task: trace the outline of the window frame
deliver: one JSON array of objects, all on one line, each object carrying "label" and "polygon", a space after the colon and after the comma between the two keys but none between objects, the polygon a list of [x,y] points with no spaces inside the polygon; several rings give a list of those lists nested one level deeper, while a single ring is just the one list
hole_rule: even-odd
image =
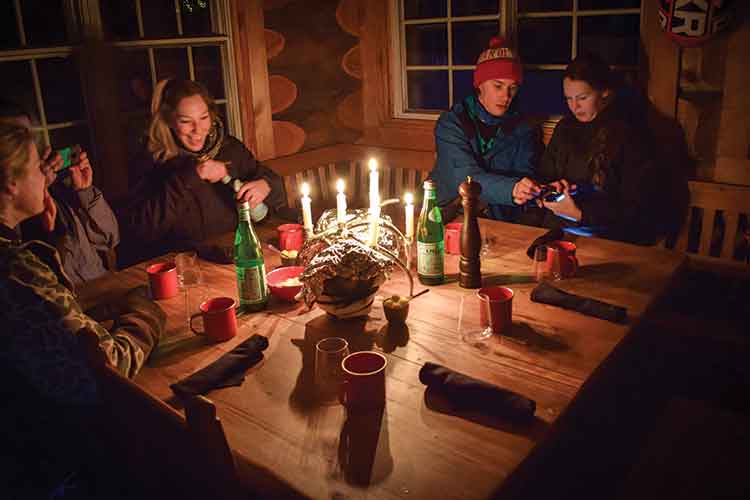
[{"label": "window frame", "polygon": [[[577,18],[610,15],[640,15],[641,31],[643,25],[644,5],[648,0],[642,0],[640,8],[628,8],[585,10],[579,10],[578,5],[579,0],[572,0],[571,10],[523,13],[518,12],[518,0],[498,0],[500,9],[499,15],[461,17],[459,21],[453,21],[451,15],[451,1],[447,0],[447,17],[403,21],[404,0],[390,0],[388,26],[390,37],[389,55],[391,79],[390,80],[391,118],[398,119],[429,121],[436,121],[442,111],[428,112],[407,112],[407,85],[406,70],[425,69],[419,66],[406,66],[406,58],[405,27],[409,25],[446,22],[447,26],[447,34],[448,64],[443,66],[430,66],[429,69],[448,70],[449,106],[452,101],[453,84],[452,71],[474,69],[475,65],[452,65],[452,33],[451,26],[453,22],[498,19],[498,33],[515,46],[517,41],[517,28],[519,19],[538,18],[551,18],[570,17],[572,25],[571,36],[571,59],[577,56],[578,28]],[[564,70],[567,64],[524,64],[524,69],[535,70]],[[614,69],[641,70],[642,61],[638,61],[635,66],[613,66]],[[548,115],[546,120],[557,120],[560,116]]]}]

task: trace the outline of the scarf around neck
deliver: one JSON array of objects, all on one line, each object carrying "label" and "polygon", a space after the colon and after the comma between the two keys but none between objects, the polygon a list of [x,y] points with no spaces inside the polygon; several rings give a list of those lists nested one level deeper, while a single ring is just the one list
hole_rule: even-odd
[{"label": "scarf around neck", "polygon": [[474,125],[481,155],[484,155],[494,147],[496,136],[489,139],[485,139],[480,132],[477,120],[487,126],[500,128],[506,118],[513,116],[516,114],[509,110],[501,116],[494,116],[487,111],[478,99],[476,95],[469,95],[462,101],[469,117]]},{"label": "scarf around neck", "polygon": [[173,136],[178,147],[181,155],[187,155],[196,158],[198,162],[203,162],[207,160],[215,158],[222,146],[225,138],[225,130],[222,120],[218,117],[216,117],[206,138],[203,148],[199,151],[192,151],[186,148],[173,131]]}]

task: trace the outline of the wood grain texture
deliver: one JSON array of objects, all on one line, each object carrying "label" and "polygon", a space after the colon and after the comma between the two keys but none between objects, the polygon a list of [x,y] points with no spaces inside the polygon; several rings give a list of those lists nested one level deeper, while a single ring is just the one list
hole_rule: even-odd
[{"label": "wood grain texture", "polygon": [[[168,314],[168,334],[134,382],[156,396],[173,403],[169,385],[210,363],[255,332],[270,338],[264,361],[250,370],[242,386],[212,391],[209,396],[214,403],[241,472],[243,463],[253,471],[249,480],[258,481],[270,470],[294,489],[314,498],[351,497],[404,498],[487,498],[543,437],[580,388],[671,281],[685,259],[670,251],[595,239],[578,238],[578,256],[581,266],[577,277],[558,283],[562,289],[628,307],[629,325],[618,325],[531,301],[531,264],[524,250],[543,230],[481,219],[481,231],[495,239],[489,258],[482,259],[483,283],[509,286],[516,292],[513,303],[514,339],[494,338],[481,350],[460,342],[454,330],[461,294],[472,293],[457,286],[458,256],[449,256],[445,263],[449,281],[412,302],[405,327],[390,326],[383,317],[382,298],[409,292],[406,275],[396,271],[380,289],[373,310],[365,320],[335,321],[315,307],[309,311],[300,304],[281,303],[273,296],[266,311],[240,317],[238,337],[221,344],[210,344],[186,332],[184,303],[180,297],[159,302]],[[349,415],[337,404],[320,404],[311,391],[315,341],[328,336],[347,337],[352,350],[375,349],[387,355],[387,403],[383,414]],[[433,361],[536,399],[537,416],[531,424],[520,426],[475,415],[467,418],[437,410],[418,380],[418,371],[425,361]],[[146,282],[145,263],[97,280],[81,291],[81,302],[87,306]],[[202,262],[205,294],[237,297],[234,266]],[[276,222],[270,221],[257,227],[264,245],[274,240]],[[279,254],[266,250],[266,266],[269,270],[279,265]]]}]

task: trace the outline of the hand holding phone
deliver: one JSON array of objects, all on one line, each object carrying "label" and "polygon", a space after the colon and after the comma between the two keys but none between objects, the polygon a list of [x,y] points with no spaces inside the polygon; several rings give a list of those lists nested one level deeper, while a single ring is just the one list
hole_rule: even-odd
[{"label": "hand holding phone", "polygon": [[61,157],[63,161],[62,165],[58,171],[62,171],[70,167],[78,164],[80,160],[81,149],[80,145],[75,145],[67,147],[58,150],[57,152]]}]

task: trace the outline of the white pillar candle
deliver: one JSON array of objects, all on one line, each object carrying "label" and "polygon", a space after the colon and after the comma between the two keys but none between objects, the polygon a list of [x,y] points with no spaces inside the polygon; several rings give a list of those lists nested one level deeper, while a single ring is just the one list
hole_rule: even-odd
[{"label": "white pillar candle", "polygon": [[414,234],[414,216],[413,195],[410,193],[406,193],[404,197],[405,205],[405,235],[410,242],[413,238]]},{"label": "white pillar candle", "polygon": [[378,204],[376,207],[371,207],[370,211],[370,229],[369,240],[368,244],[372,247],[376,246],[378,241],[379,235],[380,208]]},{"label": "white pillar candle", "polygon": [[301,201],[302,207],[303,223],[304,229],[307,235],[313,235],[313,229],[311,209],[311,198],[309,197],[310,189],[308,183],[303,183],[301,187],[302,196]]},{"label": "white pillar candle", "polygon": [[377,206],[378,207],[380,206],[379,187],[379,176],[377,168],[377,161],[372,157],[369,161],[370,177],[369,175],[370,186],[369,184],[370,207],[371,209]]},{"label": "white pillar candle", "polygon": [[336,198],[337,202],[337,222],[341,225],[345,224],[346,220],[347,201],[344,192],[345,185],[343,179],[338,179],[336,185],[338,193]]}]

